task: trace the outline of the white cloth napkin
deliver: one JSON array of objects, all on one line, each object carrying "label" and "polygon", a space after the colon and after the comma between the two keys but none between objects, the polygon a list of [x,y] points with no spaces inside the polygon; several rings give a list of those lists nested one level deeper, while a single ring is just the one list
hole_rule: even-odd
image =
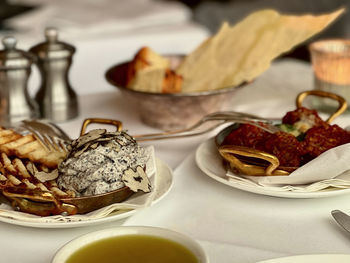
[{"label": "white cloth napkin", "polygon": [[66,216],[58,215],[42,217],[26,213],[15,211],[13,209],[9,204],[3,203],[0,206],[0,217],[4,217],[22,221],[33,222],[45,222],[49,223],[62,222],[73,222],[84,221],[102,218],[107,216],[112,213],[121,210],[129,211],[127,210],[137,209],[149,206],[154,199],[156,191],[157,193],[158,181],[158,176],[156,166],[154,151],[154,146],[148,146],[146,150],[150,157],[146,165],[146,173],[150,178],[152,189],[151,193],[138,193],[133,195],[125,201],[120,203],[115,203],[110,205],[91,212],[86,214],[79,214],[70,216]]},{"label": "white cloth napkin", "polygon": [[251,176],[237,175],[230,171],[227,172],[227,175],[231,181],[236,181],[245,184],[253,184],[271,188],[271,190],[278,189],[281,191],[289,191],[312,192],[321,190],[329,187],[342,188],[350,188],[350,144],[346,144],[334,148],[327,151],[322,154],[308,163],[299,168],[287,176]]}]

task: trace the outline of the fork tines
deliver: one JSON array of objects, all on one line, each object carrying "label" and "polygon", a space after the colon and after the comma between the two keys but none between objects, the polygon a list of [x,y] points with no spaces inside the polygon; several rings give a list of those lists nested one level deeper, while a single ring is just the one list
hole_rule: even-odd
[{"label": "fork tines", "polygon": [[64,144],[57,139],[57,141],[56,142],[55,138],[49,135],[41,133],[29,127],[27,127],[27,128],[40,143],[49,151],[58,151],[65,152],[67,151]]},{"label": "fork tines", "polygon": [[21,127],[27,130],[33,134],[33,135],[42,145],[44,147],[49,151],[59,151],[65,153],[67,152],[65,141],[67,138],[62,139],[58,136],[62,136],[62,134],[59,134],[55,131],[56,127],[54,128],[50,126],[50,124],[36,120],[25,120],[21,122]]}]

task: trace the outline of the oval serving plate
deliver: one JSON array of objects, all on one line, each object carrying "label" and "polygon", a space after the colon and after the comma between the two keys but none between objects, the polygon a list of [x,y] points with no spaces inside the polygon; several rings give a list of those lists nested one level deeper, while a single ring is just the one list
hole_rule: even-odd
[{"label": "oval serving plate", "polygon": [[[136,213],[137,209],[123,209],[119,210],[113,209],[104,215],[96,217],[93,211],[91,214],[66,216],[59,215],[55,216],[48,216],[42,217],[16,211],[11,206],[4,204],[0,204],[0,222],[29,227],[42,228],[69,228],[94,225],[124,219]],[[156,177],[157,175],[155,190],[151,206],[156,203],[166,196],[171,189],[173,182],[173,177],[171,168],[164,162],[156,158]],[[114,204],[113,204],[105,208],[113,208]]]},{"label": "oval serving plate", "polygon": [[310,255],[301,255],[272,259],[256,262],[259,263],[327,263],[331,262],[344,263],[350,262],[350,255],[348,254],[317,254],[313,255],[309,254]]},{"label": "oval serving plate", "polygon": [[303,199],[310,198],[322,198],[346,194],[350,194],[350,188],[343,189],[341,188],[329,188],[313,192],[301,192],[290,188],[289,191],[285,191],[282,186],[266,187],[250,182],[238,180],[231,180],[227,175],[227,171],[223,164],[223,160],[218,151],[213,138],[212,138],[199,145],[196,151],[195,160],[198,167],[205,175],[221,183],[236,189],[256,194],[276,197],[289,198],[299,198]]}]

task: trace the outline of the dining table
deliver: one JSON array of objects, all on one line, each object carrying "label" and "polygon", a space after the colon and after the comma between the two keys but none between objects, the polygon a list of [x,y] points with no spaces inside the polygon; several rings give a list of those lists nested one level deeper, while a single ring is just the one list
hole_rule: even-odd
[{"label": "dining table", "polygon": [[[225,183],[203,169],[205,148],[225,126],[220,126],[214,130],[198,136],[141,142],[141,146],[153,146],[156,159],[157,177],[166,181],[166,187],[158,198],[148,206],[106,216],[96,219],[73,222],[68,221],[51,224],[34,219],[20,220],[2,215],[3,205],[0,198],[0,262],[23,263],[49,263],[59,249],[73,239],[95,231],[126,226],[152,226],[166,228],[182,233],[196,240],[206,252],[211,263],[252,263],[289,256],[315,254],[350,254],[350,234],[344,231],[332,218],[331,211],[337,209],[350,213],[350,190],[346,189],[312,194],[269,194],[268,190],[260,191]],[[11,33],[18,39],[17,48],[26,50],[44,40],[44,26],[56,26],[59,30],[59,39],[76,47],[69,75],[70,84],[78,95],[79,115],[73,119],[57,123],[72,139],[79,137],[83,121],[88,118],[98,118],[118,120],[123,123],[123,129],[132,135],[156,133],[161,131],[142,122],[136,105],[129,102],[118,89],[106,81],[105,74],[109,67],[131,59],[141,47],[148,46],[160,54],[188,54],[211,34],[206,28],[192,21],[190,11],[181,4],[168,1],[135,0],[122,2],[113,0],[99,1],[70,0],[60,1],[28,0],[27,2],[41,6],[34,11],[8,21],[14,31],[0,33],[1,38]],[[266,118],[280,118],[288,111],[295,109],[295,98],[300,92],[313,89],[313,73],[310,63],[288,58],[274,60],[267,71],[253,81],[234,92],[226,110],[255,114]],[[34,65],[28,84],[29,95],[34,96],[40,85],[40,73]],[[350,113],[346,111],[333,122],[343,127],[350,126]],[[114,129],[114,127],[91,123],[87,129],[99,128]],[[327,113],[321,113],[322,118],[326,118]]]},{"label": "dining table", "polygon": [[[85,234],[99,230],[133,225],[163,227],[183,233],[195,239],[204,249],[208,255],[211,263],[249,263],[289,256],[315,254],[350,254],[350,234],[345,231],[332,219],[331,211],[337,209],[350,213],[350,191],[345,191],[340,194],[298,198],[298,196],[273,196],[245,190],[225,184],[209,176],[198,167],[198,148],[213,137],[224,127],[219,128],[199,136],[152,141],[139,143],[143,146],[154,145],[156,159],[171,172],[172,184],[161,199],[146,207],[138,209],[129,216],[113,220],[93,221],[80,225],[53,226],[37,225],[33,226],[26,223],[0,219],[0,262],[10,262],[43,263],[51,260],[60,247],[73,239]],[[232,96],[229,110],[256,114],[262,117],[281,118],[285,112],[295,109],[295,98],[300,92],[313,89],[313,76],[311,64],[299,60],[283,58],[273,62],[268,70],[251,83],[237,90]],[[79,136],[82,123],[87,118],[103,118],[121,121],[125,130],[132,135],[160,132],[157,128],[149,127],[141,121],[136,105],[131,105],[116,88],[110,85],[99,75],[101,89],[94,92],[79,92],[80,115],[76,118],[57,124],[73,139]],[[346,112],[333,121],[343,127],[350,125],[350,113]],[[324,118],[327,113],[320,113]],[[91,124],[91,128],[99,124]]]}]

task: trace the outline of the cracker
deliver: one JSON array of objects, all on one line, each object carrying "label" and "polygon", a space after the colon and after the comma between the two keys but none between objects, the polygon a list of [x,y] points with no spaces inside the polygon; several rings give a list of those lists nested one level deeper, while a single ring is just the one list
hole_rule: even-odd
[{"label": "cracker", "polygon": [[318,16],[308,15],[297,16],[283,15],[274,10],[267,9],[255,12],[234,26],[224,23],[216,35],[210,38],[185,58],[175,72],[183,76],[184,80],[182,88],[182,92],[194,92],[236,86],[253,80],[267,70],[274,59],[295,47],[324,29],[344,12],[344,9],[340,9],[332,13]]}]

